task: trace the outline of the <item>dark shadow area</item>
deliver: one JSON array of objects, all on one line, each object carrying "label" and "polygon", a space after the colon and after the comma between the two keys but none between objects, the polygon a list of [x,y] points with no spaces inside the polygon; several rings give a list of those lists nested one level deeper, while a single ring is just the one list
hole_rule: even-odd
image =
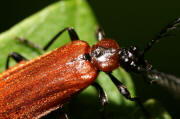
[{"label": "dark shadow area", "polygon": [[59,0],[45,0],[41,1],[33,0],[28,1],[20,0],[12,1],[14,0],[8,0],[6,1],[1,1],[0,4],[0,16],[1,14],[0,21],[0,32],[2,32],[8,29],[22,20],[27,17],[40,10],[48,5],[57,1]]},{"label": "dark shadow area", "polygon": [[[120,118],[133,119],[132,115],[134,115],[134,112],[137,111],[138,108],[131,106],[125,105],[120,106],[111,102],[110,101],[108,105],[107,103],[103,113],[102,108],[98,99],[98,95],[96,96],[89,95],[85,94],[81,94],[76,97],[72,98],[72,99],[69,103],[65,105],[65,110],[69,117],[71,119],[75,118],[80,119],[107,119],[111,118],[118,119]],[[48,119],[52,117],[57,117],[57,119],[60,115],[59,111],[57,110],[49,114],[45,117],[41,118],[44,119]],[[140,110],[140,115],[142,115],[141,111]]]}]

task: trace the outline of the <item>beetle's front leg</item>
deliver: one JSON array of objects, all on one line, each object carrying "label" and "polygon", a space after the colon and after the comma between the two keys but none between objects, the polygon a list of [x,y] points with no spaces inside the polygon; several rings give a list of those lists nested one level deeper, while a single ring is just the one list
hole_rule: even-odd
[{"label": "beetle's front leg", "polygon": [[126,86],[112,75],[111,73],[107,73],[111,79],[112,81],[116,86],[122,95],[127,99],[131,101],[135,101],[140,107],[142,111],[147,119],[151,119],[152,117],[147,110],[146,110],[141,101],[140,98],[136,97],[131,97],[131,95]]}]

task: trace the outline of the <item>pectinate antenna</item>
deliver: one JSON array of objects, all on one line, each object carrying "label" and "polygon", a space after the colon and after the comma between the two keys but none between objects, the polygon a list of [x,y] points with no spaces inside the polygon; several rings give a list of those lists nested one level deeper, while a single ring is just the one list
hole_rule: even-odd
[{"label": "pectinate antenna", "polygon": [[152,83],[156,83],[168,88],[169,89],[173,91],[177,94],[180,94],[180,78],[178,78],[172,75],[163,73],[164,72],[159,72],[158,70],[154,69],[147,72],[147,74],[148,78],[152,79],[151,81]]}]

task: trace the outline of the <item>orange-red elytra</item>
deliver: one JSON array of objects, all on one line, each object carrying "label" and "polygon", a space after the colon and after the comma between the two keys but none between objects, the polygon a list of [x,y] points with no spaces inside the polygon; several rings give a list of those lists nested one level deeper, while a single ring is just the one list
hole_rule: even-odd
[{"label": "orange-red elytra", "polygon": [[[9,54],[7,60],[6,68],[8,68],[9,59],[10,57],[16,60],[18,64],[8,69],[4,72],[0,74],[0,119],[37,119],[42,117],[46,115],[52,111],[62,107],[67,101],[91,84],[97,88],[99,92],[100,98],[102,105],[107,104],[107,96],[99,84],[93,83],[97,76],[99,71],[103,71],[107,73],[112,81],[116,86],[122,95],[129,100],[134,101],[140,106],[143,112],[147,118],[150,118],[151,116],[145,109],[138,98],[132,97],[125,85],[122,83],[111,74],[111,71],[115,69],[120,65],[121,66],[128,71],[131,71],[142,74],[145,74],[154,81],[158,83],[162,83],[167,81],[176,84],[172,86],[177,86],[176,89],[179,88],[179,84],[177,82],[177,78],[170,75],[159,72],[151,68],[153,67],[144,59],[144,55],[152,46],[157,40],[165,36],[170,32],[166,29],[176,30],[175,26],[180,22],[180,19],[177,19],[169,25],[162,30],[153,40],[149,42],[147,46],[144,50],[140,50],[136,47],[132,46],[128,48],[120,48],[114,40],[110,39],[104,38],[104,34],[103,30],[99,28],[97,32],[98,44],[93,45],[91,49],[87,42],[79,40],[79,39],[74,29],[70,28],[66,28],[60,31],[42,50],[47,50],[50,45],[65,31],[67,30],[69,34],[72,41],[66,45],[34,59],[29,61],[19,54],[14,52]],[[33,45],[28,40],[24,39],[18,39],[24,42],[24,41],[28,44]],[[32,46],[37,47],[37,44]],[[166,86],[171,86],[166,83]]]},{"label": "orange-red elytra", "polygon": [[35,118],[39,118],[56,109],[60,107],[70,98],[74,95],[88,86],[96,79],[97,73],[95,68],[88,60],[84,60],[82,56],[87,53],[88,53],[90,49],[89,45],[85,42],[77,40],[79,41],[74,41],[58,49],[51,51],[51,52],[30,61],[23,62],[1,74],[0,77],[0,108],[1,106],[0,114],[0,118],[13,118],[11,119],[20,118],[26,118],[30,119]]}]

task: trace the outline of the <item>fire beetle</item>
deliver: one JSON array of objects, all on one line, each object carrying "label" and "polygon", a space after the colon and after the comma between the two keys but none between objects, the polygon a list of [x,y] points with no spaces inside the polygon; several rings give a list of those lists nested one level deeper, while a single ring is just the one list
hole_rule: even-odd
[{"label": "fire beetle", "polygon": [[[106,94],[102,88],[99,84],[94,82],[97,76],[99,71],[104,71],[110,77],[112,81],[116,86],[122,95],[129,100],[134,101],[140,106],[146,117],[150,118],[151,116],[145,109],[138,98],[132,97],[125,85],[122,83],[111,74],[111,71],[115,69],[119,66],[130,72],[135,72],[140,74],[145,75],[152,79],[152,82],[156,82],[174,89],[178,92],[179,88],[180,80],[174,76],[160,72],[155,69],[144,59],[144,55],[152,46],[155,43],[160,39],[166,36],[168,36],[171,31],[176,31],[180,22],[180,17],[163,29],[153,40],[148,43],[147,47],[143,50],[138,49],[136,46],[131,46],[128,48],[121,48],[114,40],[110,39],[104,37],[104,32],[100,27],[97,31],[97,36],[98,42],[90,48],[87,42],[79,40],[78,36],[74,29],[69,27],[62,30],[53,38],[50,41],[45,47],[41,47],[32,43],[26,39],[20,38],[19,40],[28,44],[36,48],[46,51],[49,47],[63,32],[68,31],[69,34],[72,41],[66,45],[61,47],[41,56],[29,61],[25,58],[19,54],[15,52],[10,53],[7,58],[6,67],[6,71],[0,74],[0,118],[9,119],[19,118],[34,119],[40,118],[46,115],[52,111],[63,106],[67,101],[84,89],[88,86],[92,85],[99,91],[99,95],[102,105],[105,105],[108,101]],[[10,68],[9,67],[9,58],[13,58],[18,64]]]}]

